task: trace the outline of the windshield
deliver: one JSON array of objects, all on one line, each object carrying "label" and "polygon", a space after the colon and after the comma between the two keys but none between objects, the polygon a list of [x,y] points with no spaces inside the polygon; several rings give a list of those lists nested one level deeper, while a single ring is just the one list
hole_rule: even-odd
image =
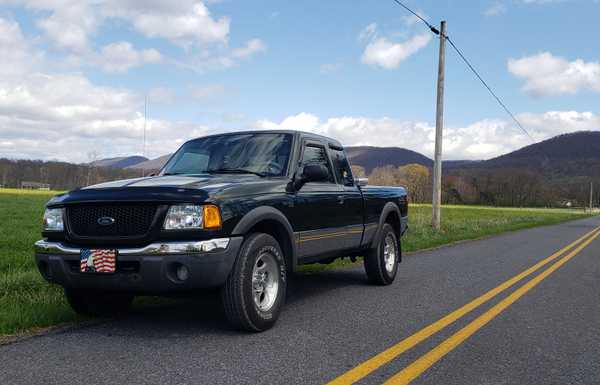
[{"label": "windshield", "polygon": [[292,136],[288,134],[263,133],[251,134],[233,134],[214,136],[198,139],[185,143],[168,162],[163,170],[162,175],[222,173],[245,173],[263,176],[284,176],[287,170],[291,149]]}]

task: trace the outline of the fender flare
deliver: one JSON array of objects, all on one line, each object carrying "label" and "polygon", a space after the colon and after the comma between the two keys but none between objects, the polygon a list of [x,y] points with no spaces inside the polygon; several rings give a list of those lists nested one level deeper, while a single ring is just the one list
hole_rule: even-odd
[{"label": "fender flare", "polygon": [[[400,209],[395,203],[391,202],[387,202],[383,208],[380,215],[378,227],[374,237],[370,246],[373,248],[379,244],[382,233],[382,230],[385,223],[387,216],[392,212],[396,212],[398,219],[398,228],[402,230],[401,218],[402,218]],[[401,234],[398,234],[398,240],[400,243],[400,238]]]},{"label": "fender flare", "polygon": [[291,267],[290,265],[291,271],[295,271],[297,264],[297,245],[293,229],[290,223],[286,217],[281,211],[269,206],[261,206],[253,209],[246,213],[233,229],[232,235],[244,235],[254,226],[260,222],[266,220],[270,220],[278,222],[287,234],[291,244],[292,255],[290,257]]}]

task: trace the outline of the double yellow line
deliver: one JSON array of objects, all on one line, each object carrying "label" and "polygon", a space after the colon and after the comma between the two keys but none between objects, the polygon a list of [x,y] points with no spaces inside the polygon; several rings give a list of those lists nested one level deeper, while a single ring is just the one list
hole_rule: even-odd
[{"label": "double yellow line", "polygon": [[345,385],[352,384],[362,379],[400,355],[492,299],[525,278],[533,274],[566,253],[563,257],[541,273],[520,287],[511,294],[463,328],[444,341],[436,347],[390,378],[385,384],[407,384],[416,378],[459,345],[547,277],[566,263],[591,243],[594,239],[600,235],[600,226],[599,226],[550,256],[472,301],[384,351],[380,353],[333,380],[327,385]]}]

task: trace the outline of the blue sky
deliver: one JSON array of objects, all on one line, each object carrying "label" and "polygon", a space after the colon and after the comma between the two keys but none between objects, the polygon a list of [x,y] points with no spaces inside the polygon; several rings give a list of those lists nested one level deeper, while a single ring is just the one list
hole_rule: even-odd
[{"label": "blue sky", "polygon": [[[255,128],[289,128],[313,131],[336,137],[348,145],[403,146],[432,156],[438,42],[427,29],[391,0],[367,1],[219,1],[99,0],[94,2],[65,0],[0,0],[0,55],[7,58],[0,74],[0,157],[56,159],[81,162],[94,158],[142,153],[143,101],[148,96],[150,109],[146,155],[154,157],[174,150],[183,140],[208,133]],[[448,20],[449,34],[537,140],[572,131],[600,129],[600,45],[594,28],[600,5],[596,0],[559,0],[423,1],[409,0],[405,2],[434,24]],[[492,157],[531,143],[513,124],[450,48],[447,57],[445,159],[476,159]]]}]

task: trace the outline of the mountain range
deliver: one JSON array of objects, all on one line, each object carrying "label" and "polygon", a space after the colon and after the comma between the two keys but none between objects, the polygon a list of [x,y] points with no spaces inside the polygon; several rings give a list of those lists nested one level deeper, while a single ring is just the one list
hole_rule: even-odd
[{"label": "mountain range", "polygon": [[581,176],[600,176],[600,131],[586,131],[560,135],[544,141],[524,147],[516,151],[489,160],[468,165],[468,167],[489,168],[523,168],[535,170],[547,176],[566,176],[570,177]]},{"label": "mountain range", "polygon": [[[469,169],[515,168],[534,170],[549,176],[600,176],[600,131],[583,131],[557,136],[547,140],[524,147],[518,150],[489,160],[473,161],[460,160],[450,161],[444,161],[444,168],[448,170]],[[432,167],[433,163],[432,159],[420,153],[403,148],[391,147],[377,147],[362,146],[358,147],[347,147],[346,150],[351,164],[364,167],[368,175],[374,168],[388,165],[399,166],[416,163],[428,167]],[[133,169],[139,169],[149,171],[159,170],[166,162],[170,156],[169,154],[151,160],[140,156],[134,156],[104,159],[94,162],[94,166]]]},{"label": "mountain range", "polygon": [[142,164],[147,161],[149,161],[149,159],[145,157],[136,155],[136,156],[119,157],[102,159],[91,162],[90,161],[90,165],[97,167],[120,168],[126,168]]}]

